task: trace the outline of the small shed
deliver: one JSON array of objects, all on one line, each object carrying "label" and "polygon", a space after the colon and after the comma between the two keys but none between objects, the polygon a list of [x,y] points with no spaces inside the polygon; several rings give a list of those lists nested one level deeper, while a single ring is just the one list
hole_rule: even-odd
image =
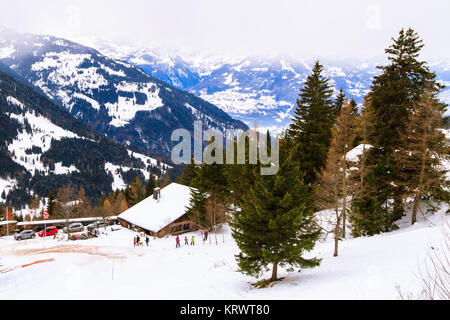
[{"label": "small shed", "polygon": [[190,203],[190,194],[191,188],[177,183],[172,183],[162,189],[156,189],[154,194],[135,205],[118,216],[118,218],[122,226],[143,231],[150,235],[155,236],[160,238],[170,234],[174,235],[198,230],[198,226],[186,216],[186,209]]}]

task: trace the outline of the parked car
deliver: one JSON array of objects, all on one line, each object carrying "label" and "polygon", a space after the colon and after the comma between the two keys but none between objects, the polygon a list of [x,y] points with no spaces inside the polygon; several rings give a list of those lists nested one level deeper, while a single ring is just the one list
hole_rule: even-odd
[{"label": "parked car", "polygon": [[108,223],[106,223],[102,221],[97,221],[88,225],[87,226],[88,229],[99,228],[108,226]]},{"label": "parked car", "polygon": [[82,233],[84,234],[74,234],[70,235],[70,240],[86,240],[90,238],[86,235],[88,234]]},{"label": "parked car", "polygon": [[36,235],[34,231],[32,230],[24,230],[20,232],[19,232],[14,235],[14,239],[17,240],[34,239]]},{"label": "parked car", "polygon": [[38,236],[41,237],[47,236],[51,236],[58,233],[58,229],[54,226],[50,226],[45,229],[47,230],[42,230],[38,232]]},{"label": "parked car", "polygon": [[84,230],[84,227],[82,223],[73,223],[69,225],[68,228],[66,227],[63,228],[63,232],[65,233],[72,232],[80,232]]}]

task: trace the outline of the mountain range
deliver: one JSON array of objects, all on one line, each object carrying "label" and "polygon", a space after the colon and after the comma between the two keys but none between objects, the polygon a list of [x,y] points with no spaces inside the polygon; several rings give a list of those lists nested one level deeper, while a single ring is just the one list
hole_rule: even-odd
[{"label": "mountain range", "polygon": [[[276,130],[288,126],[295,107],[299,92],[316,59],[284,55],[278,55],[269,57],[255,56],[248,56],[233,58],[226,58],[216,55],[197,54],[166,50],[162,48],[152,48],[118,45],[111,42],[93,40],[91,44],[105,54],[137,66],[146,72],[180,89],[188,91],[216,105],[236,119],[241,120],[251,127],[256,120],[259,126]],[[327,57],[317,59],[324,65],[324,73],[337,92],[341,87],[347,96],[362,105],[365,94],[369,91],[373,76],[380,72],[375,66],[386,64],[385,60],[372,58],[366,60],[350,58],[334,59]],[[445,85],[450,85],[450,61],[431,61],[429,64],[430,70],[436,72],[438,79]],[[450,104],[450,88],[446,88],[441,94],[441,100]]]},{"label": "mountain range", "polygon": [[[166,159],[175,143],[170,140],[173,129],[184,128],[193,131],[194,120],[200,120],[205,128],[244,130],[254,125],[274,131],[287,127],[296,104],[299,91],[310,72],[314,60],[287,56],[226,58],[214,55],[194,55],[153,48],[126,47],[108,42],[95,42],[89,46],[48,35],[23,34],[1,28],[0,33],[0,155],[0,201],[12,201],[16,207],[27,204],[34,193],[44,197],[50,192],[70,183],[76,187],[84,187],[88,196],[94,201],[115,189],[124,187],[136,176],[146,179],[161,166],[160,159]],[[337,92],[341,87],[348,97],[361,103],[381,62],[376,60],[332,59],[320,59],[327,76]],[[430,68],[444,85],[450,85],[450,63],[443,61],[430,62]],[[450,103],[450,88],[441,92],[441,100]]]},{"label": "mountain range", "polygon": [[137,175],[141,180],[148,179],[151,173],[156,174],[160,167],[163,171],[169,167],[157,160],[135,152],[105,136],[96,132],[84,123],[72,117],[70,113],[51,101],[45,96],[16,78],[21,78],[14,72],[0,65],[0,202],[11,202],[16,209],[21,209],[29,203],[33,195],[38,195],[42,198],[47,197],[50,191],[57,192],[59,188],[69,184],[77,189],[83,187],[87,196],[95,203],[100,198],[116,189],[124,189]]},{"label": "mountain range", "polygon": [[74,117],[85,123],[91,128],[131,148],[147,150],[168,156],[173,145],[170,138],[174,129],[183,128],[193,131],[193,124],[195,120],[201,121],[205,129],[214,128],[223,132],[227,129],[246,130],[247,126],[242,122],[234,119],[221,109],[191,93],[179,89],[146,73],[138,67],[102,54],[96,50],[65,39],[48,36],[18,33],[7,29],[0,31],[0,61],[34,86],[38,88],[50,99],[67,110]]}]

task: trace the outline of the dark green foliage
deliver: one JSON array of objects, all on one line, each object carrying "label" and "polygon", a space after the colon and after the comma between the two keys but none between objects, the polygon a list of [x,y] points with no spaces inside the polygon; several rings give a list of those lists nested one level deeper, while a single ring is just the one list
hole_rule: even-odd
[{"label": "dark green foliage", "polygon": [[118,172],[121,176],[123,180],[126,184],[131,184],[135,179],[137,176],[141,181],[145,181],[145,178],[142,172],[138,170],[132,169],[125,171],[121,169],[119,169]]},{"label": "dark green foliage", "polygon": [[359,114],[358,113],[358,106],[355,100],[353,98],[350,100],[350,104],[352,108],[355,115]]},{"label": "dark green foliage", "polygon": [[[7,201],[11,201],[15,208],[20,209],[31,200],[30,194],[32,190],[42,198],[46,197],[51,190],[59,190],[62,186],[71,185],[77,189],[83,186],[88,197],[93,202],[112,191],[111,186],[113,178],[105,169],[106,162],[121,166],[146,169],[146,165],[139,160],[129,155],[125,147],[93,131],[65,111],[31,88],[1,72],[0,74],[0,177],[17,179],[16,185],[6,197]],[[37,146],[30,146],[26,151],[27,155],[41,155],[41,161],[45,168],[49,169],[50,173],[36,171],[34,176],[20,165],[13,161],[14,155],[6,148],[17,136],[19,132],[33,132],[27,120],[22,123],[10,115],[23,116],[28,113],[33,113],[37,116],[43,116],[62,128],[75,133],[82,138],[64,138],[60,140],[52,140],[50,149],[43,154],[41,148]],[[79,172],[74,172],[70,174],[54,174],[55,164],[59,162],[68,167],[74,165]],[[130,183],[137,175],[143,179],[142,172],[137,170],[133,171],[129,170],[124,176],[126,181],[128,177]],[[24,104],[23,109],[15,104],[7,102],[10,96],[15,98]],[[27,157],[20,157],[25,161],[32,161]]]},{"label": "dark green foliage", "polygon": [[336,118],[338,116],[343,105],[346,97],[344,93],[342,87],[339,91],[339,93],[336,98],[334,102],[334,117]]},{"label": "dark green foliage", "polygon": [[[356,227],[363,234],[372,234],[397,229],[395,222],[404,215],[403,201],[406,197],[406,190],[402,182],[408,181],[408,175],[403,166],[393,154],[403,147],[401,137],[405,132],[414,106],[427,87],[437,94],[442,87],[435,80],[435,74],[430,72],[425,62],[418,60],[419,54],[423,46],[422,41],[412,29],[404,31],[402,28],[397,39],[393,39],[393,44],[385,50],[389,61],[389,65],[378,67],[383,72],[375,77],[367,98],[368,118],[369,127],[368,134],[368,142],[373,146],[367,154],[365,175],[367,178],[363,186],[363,190],[354,199],[354,211],[359,213],[358,219],[366,222]],[[393,200],[393,205],[389,204],[389,200]]]},{"label": "dark green foliage", "polygon": [[191,163],[185,166],[181,174],[177,179],[177,183],[182,184],[188,186],[193,186],[193,180],[197,174],[196,169],[197,171],[197,167],[194,163],[193,158],[192,156]]},{"label": "dark green foliage", "polygon": [[297,100],[297,107],[291,124],[287,134],[294,139],[295,154],[294,158],[301,166],[301,170],[304,174],[304,182],[309,185],[316,180],[317,174],[324,166],[331,137],[331,128],[336,116],[336,112],[331,99],[332,94],[332,90],[329,84],[329,80],[322,76],[323,66],[317,61],[312,71],[312,73],[307,79],[299,95],[300,99]]},{"label": "dark green foliage", "polygon": [[198,225],[205,229],[209,229],[212,227],[210,223],[207,218],[207,214],[206,207],[208,197],[207,196],[207,192],[198,190],[199,189],[192,188],[190,192],[191,197],[190,204],[186,209],[187,209],[186,213],[188,217]]},{"label": "dark green foliage", "polygon": [[272,280],[276,280],[276,271],[278,266],[286,267],[292,271],[294,267],[301,268],[311,268],[319,265],[320,259],[313,258],[309,259],[302,257],[303,252],[312,250],[321,230],[315,225],[313,211],[308,205],[311,195],[309,187],[304,185],[302,179],[303,175],[299,167],[287,150],[289,148],[281,148],[280,153],[280,169],[276,175],[270,176],[263,176],[255,171],[255,181],[246,194],[242,196],[240,204],[241,211],[235,213],[230,222],[233,237],[242,253],[236,256],[241,272],[253,276],[259,277],[273,265]]},{"label": "dark green foliage", "polygon": [[155,186],[155,180],[153,174],[150,174],[149,179],[148,179],[146,184],[145,191],[146,197],[149,197],[153,195]]},{"label": "dark green foliage", "polygon": [[55,196],[53,191],[51,190],[48,195],[47,210],[49,216],[53,216],[54,212],[55,202]]},{"label": "dark green foliage", "polygon": [[[204,163],[197,166],[193,164],[187,166],[187,170],[183,178],[193,186],[197,190],[191,190],[191,201],[187,213],[191,219],[203,227],[212,228],[218,224],[226,221],[220,221],[217,216],[219,212],[219,207],[221,206],[225,207],[230,194],[230,189],[228,185],[226,165],[217,163],[209,164]],[[208,200],[211,210],[212,208],[212,219],[208,220],[206,207]]]},{"label": "dark green foliage", "polygon": [[162,188],[163,188],[171,184],[172,183],[170,174],[169,173],[165,173],[167,174],[165,175],[162,183]]}]

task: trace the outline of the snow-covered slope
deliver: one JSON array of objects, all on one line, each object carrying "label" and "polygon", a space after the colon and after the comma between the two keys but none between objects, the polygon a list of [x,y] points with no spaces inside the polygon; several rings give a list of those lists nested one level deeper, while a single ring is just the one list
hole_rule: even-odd
[{"label": "snow-covered slope", "polygon": [[86,123],[92,128],[120,142],[169,155],[172,144],[170,137],[173,129],[184,128],[193,131],[193,121],[201,120],[205,128],[215,128],[222,131],[229,129],[246,129],[245,124],[232,118],[214,105],[194,95],[171,86],[162,81],[147,74],[131,64],[108,57],[91,48],[67,40],[54,37],[19,33],[9,30],[2,30],[0,34],[0,62],[8,66],[25,79],[40,89],[53,101],[67,109],[74,117]]},{"label": "snow-covered slope", "polygon": [[[429,261],[427,250],[442,254],[444,239],[444,224],[449,222],[444,206],[436,215],[423,218],[414,226],[402,225],[400,230],[380,235],[340,241],[340,253],[338,257],[332,257],[334,241],[329,239],[318,243],[309,255],[324,259],[319,267],[290,273],[280,267],[279,276],[286,278],[272,287],[258,290],[251,285],[256,279],[240,274],[234,257],[239,251],[227,225],[218,231],[216,244],[212,233],[210,241],[202,242],[200,233],[185,234],[189,238],[195,236],[195,246],[183,246],[175,248],[175,238],[150,239],[149,247],[133,247],[133,238],[137,233],[127,229],[112,232],[108,229],[100,238],[74,242],[59,241],[47,238],[43,244],[42,239],[28,240],[26,245],[11,238],[0,238],[0,299],[34,299],[42,297],[42,288],[46,288],[45,297],[49,299],[239,299],[401,299],[400,292],[406,297],[421,298],[421,283],[418,274]],[[23,268],[17,267],[38,260],[55,258],[53,262],[38,264]],[[269,272],[263,278],[271,277]]]}]

